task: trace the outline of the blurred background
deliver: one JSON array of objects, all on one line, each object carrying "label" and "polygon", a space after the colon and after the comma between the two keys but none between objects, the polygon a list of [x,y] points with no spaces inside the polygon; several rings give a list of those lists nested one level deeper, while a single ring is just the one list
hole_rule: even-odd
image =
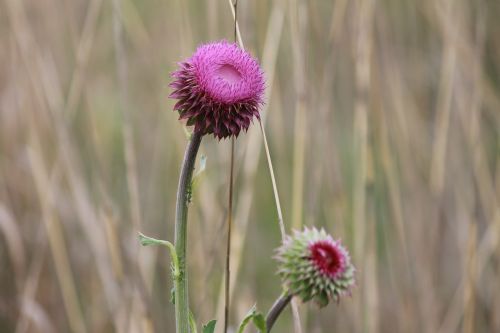
[{"label": "blurred background", "polygon": [[[492,0],[333,0],[239,0],[238,17],[244,47],[262,62],[267,80],[266,105],[262,111],[287,231],[305,225],[325,228],[349,248],[358,271],[354,295],[320,310],[312,304],[299,305],[303,332],[500,332],[500,19],[500,2]],[[0,13],[0,332],[174,332],[174,312],[170,300],[170,262],[166,248],[139,248],[137,232],[172,241],[176,186],[187,137],[169,98],[169,73],[202,42],[233,38],[233,18],[228,0],[37,0],[1,0]],[[281,291],[272,254],[281,241],[271,181],[260,128],[257,123],[237,139],[232,268],[232,307],[230,321],[234,327],[254,303],[265,313]],[[190,207],[189,238],[190,305],[199,323],[222,317],[230,141],[204,137],[200,151],[208,160]],[[288,309],[273,331],[293,332],[292,315]]]}]

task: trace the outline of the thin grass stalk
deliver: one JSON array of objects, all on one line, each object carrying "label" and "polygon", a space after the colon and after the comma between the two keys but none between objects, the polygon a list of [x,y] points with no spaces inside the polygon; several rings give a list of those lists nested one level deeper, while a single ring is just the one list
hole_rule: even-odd
[{"label": "thin grass stalk", "polygon": [[[454,20],[449,19],[445,21],[450,32],[454,32],[451,36],[443,35],[445,45],[442,55],[441,64],[442,62],[440,77],[438,99],[436,107],[437,117],[434,130],[434,134],[436,138],[433,148],[431,168],[431,185],[432,189],[437,196],[441,196],[444,186],[446,163],[446,159],[452,102],[454,87],[454,83],[456,76],[457,46],[453,39],[455,34],[457,33],[458,25]],[[453,7],[453,1],[444,1],[445,11],[442,15],[454,18]]]},{"label": "thin grass stalk", "polygon": [[304,19],[298,16],[304,12],[298,8],[305,6],[302,2],[298,4],[298,0],[293,0],[290,9],[290,29],[293,36],[291,40],[292,46],[294,83],[296,102],[294,133],[294,139],[292,189],[292,226],[296,229],[300,229],[302,225],[303,213],[303,197],[304,177],[305,155],[305,134],[307,126],[307,119],[305,115],[306,103],[306,91],[305,82],[306,78],[303,51],[305,49],[304,36]]},{"label": "thin grass stalk", "polygon": [[91,0],[85,18],[84,23],[77,47],[75,51],[76,55],[75,59],[76,63],[73,71],[66,101],[65,110],[70,120],[75,116],[77,110],[77,106],[82,96],[85,84],[85,72],[94,41],[98,25],[98,20],[101,10],[103,0]]},{"label": "thin grass stalk", "polygon": [[[277,188],[275,177],[268,145],[266,136],[264,128],[261,120],[259,118],[259,124],[263,138],[264,146],[265,147],[267,160],[273,187],[273,192],[278,215],[278,221],[282,238],[283,241],[286,234],[283,219],[280,201]],[[235,34],[238,40],[240,47],[244,49],[243,43],[236,18],[236,13],[235,8],[231,0],[228,0],[231,6],[230,5],[235,22]],[[300,320],[297,307],[293,302],[293,312],[292,310],[295,326],[295,331],[301,333]]]},{"label": "thin grass stalk", "polygon": [[[496,209],[495,216],[490,223],[488,228],[483,235],[477,246],[476,262],[476,278],[480,279],[485,272],[489,260],[497,254],[494,252],[500,250],[500,209]],[[439,328],[438,333],[454,332],[458,330],[463,313],[463,295],[467,277],[462,275],[461,280],[456,290]]]},{"label": "thin grass stalk", "polygon": [[[44,258],[46,257],[47,247],[47,240],[43,232],[38,232],[39,238],[34,242],[35,246],[34,255],[27,270],[26,280],[23,283],[23,288],[20,294],[21,301],[20,314],[15,326],[14,333],[23,333],[28,332],[32,318],[30,316],[30,308],[37,305],[36,300],[36,293],[40,281],[40,277],[44,264]],[[55,329],[39,329],[43,332],[55,332]],[[45,318],[49,318],[47,314],[40,306],[41,313]],[[52,328],[53,326],[49,319],[46,325],[51,327],[44,327],[46,328]],[[41,231],[44,227],[39,226],[37,231]]]},{"label": "thin grass stalk", "polygon": [[[368,156],[369,152],[368,139],[369,132],[368,119],[371,77],[372,33],[374,4],[376,0],[369,0],[367,1],[357,1],[357,27],[358,31],[356,47],[355,72],[356,96],[354,114],[354,141],[356,157],[353,163],[356,167],[354,176],[353,201],[354,245],[354,256],[359,266],[364,268],[367,248],[366,241],[366,207],[367,197],[366,188],[368,181]],[[366,325],[367,311],[367,307],[362,297],[360,297],[356,305],[359,311],[362,315],[363,320],[355,322],[357,330],[361,330]]]},{"label": "thin grass stalk", "polygon": [[365,294],[365,299],[367,311],[366,312],[366,332],[373,333],[379,333],[379,311],[380,307],[378,281],[378,273],[377,269],[378,265],[377,243],[377,239],[375,211],[375,205],[373,196],[370,196],[369,205],[368,230],[366,251],[365,254],[366,257],[364,265],[363,274]]},{"label": "thin grass stalk", "polygon": [[[33,147],[28,151],[31,168],[33,175],[38,196],[40,201],[45,229],[48,237],[56,271],[56,275],[60,285],[64,306],[67,316],[69,326],[73,332],[82,333],[87,332],[84,319],[83,314],[78,301],[78,297],[72,272],[62,225],[54,211],[53,204],[53,190],[48,178],[47,172],[40,155],[40,148],[36,142],[40,142],[38,138],[32,138],[32,143]],[[32,129],[33,133],[36,130]]]},{"label": "thin grass stalk", "polygon": [[[234,136],[232,136],[231,139],[230,166],[229,192],[228,201],[228,210],[227,233],[226,261],[225,288],[225,299],[224,322],[224,332],[227,333],[229,316],[230,300],[230,279],[231,271],[230,267],[231,249],[231,237],[232,225],[233,203],[233,188],[234,166],[235,142]],[[232,5],[234,12],[234,42],[237,43],[237,18],[238,0],[234,0],[234,2]]]},{"label": "thin grass stalk", "polygon": [[[242,258],[243,250],[245,243],[245,238],[249,220],[250,208],[252,204],[256,184],[255,179],[261,153],[262,145],[262,137],[258,131],[249,131],[247,138],[248,145],[245,152],[242,165],[242,185],[239,198],[239,202],[235,216],[238,223],[233,225],[232,236],[233,237],[231,262],[232,272],[230,281],[230,294],[233,294],[235,283],[237,279]],[[267,81],[268,87],[265,100],[269,100],[273,87],[278,49],[281,39],[284,17],[283,0],[279,0],[274,2],[269,21],[262,57],[262,62]],[[217,304],[217,318],[223,317],[224,305],[224,289],[221,288]],[[265,104],[261,112],[261,121],[264,122],[268,114],[267,109],[269,104]]]},{"label": "thin grass stalk", "polygon": [[[261,120],[259,118],[259,124],[263,138],[265,150],[273,187],[273,192],[278,215],[278,221],[282,238],[283,241],[286,234],[283,219],[281,207],[275,177],[268,145],[266,136],[264,128]],[[238,41],[241,48],[244,49],[243,41],[242,41],[238,23],[237,22],[237,17],[236,8],[231,0],[228,0],[232,11],[233,17],[235,21],[235,36]],[[299,328],[298,332],[300,332],[300,321],[298,312],[295,305],[294,308],[293,315],[294,323],[299,323]],[[297,332],[297,325],[295,325],[295,329]]]},{"label": "thin grass stalk", "polygon": [[113,10],[113,22],[115,57],[119,88],[119,102],[123,117],[122,136],[123,134],[126,170],[127,188],[129,193],[130,207],[130,213],[135,234],[141,229],[141,211],[140,206],[138,185],[136,159],[133,144],[133,135],[131,123],[131,116],[128,98],[128,93],[129,89],[128,84],[128,64],[123,35],[123,17],[121,0],[112,0]]},{"label": "thin grass stalk", "polygon": [[[497,288],[496,293],[495,301],[493,307],[493,313],[499,313],[500,309],[500,288]],[[500,242],[498,242],[495,247],[494,251],[494,255],[496,260],[500,261]],[[500,331],[500,318],[496,317],[493,324],[493,331]],[[496,213],[494,224],[497,225],[497,230],[500,230],[500,208]],[[500,283],[498,283],[500,280],[500,270],[497,270],[495,277],[497,282],[497,286],[500,286]],[[497,175],[500,175],[500,163],[497,163]],[[500,162],[500,158],[497,158],[497,162]],[[500,186],[497,186],[498,190],[500,190]],[[499,180],[497,184],[500,185],[500,180]],[[500,177],[496,178],[500,179]]]},{"label": "thin grass stalk", "polygon": [[26,257],[25,248],[22,241],[22,232],[20,226],[16,221],[6,206],[0,201],[0,237],[3,235],[7,252],[13,265],[13,272],[15,277],[16,287],[19,293],[22,291],[22,282],[23,281],[26,269]]},{"label": "thin grass stalk", "polygon": [[469,236],[466,257],[466,262],[464,266],[465,270],[464,275],[466,278],[464,292],[464,310],[463,329],[463,333],[474,333],[474,322],[476,302],[475,303],[476,298],[477,264],[477,226],[473,221],[469,226]]},{"label": "thin grass stalk", "polygon": [[259,124],[263,138],[264,145],[265,149],[268,166],[270,173],[275,201],[278,217],[278,221],[280,229],[282,240],[284,240],[286,235],[281,207],[275,176],[269,149],[265,132],[262,122],[259,119]]},{"label": "thin grass stalk", "polygon": [[112,275],[109,269],[107,253],[104,247],[105,243],[102,238],[93,207],[89,199],[89,195],[81,177],[78,160],[74,154],[73,144],[65,124],[61,119],[62,111],[66,109],[62,99],[63,93],[58,76],[55,70],[56,66],[53,56],[42,57],[41,49],[33,35],[33,30],[22,3],[8,1],[8,14],[13,28],[16,44],[20,51],[21,59],[32,88],[38,111],[45,115],[49,114],[55,122],[53,127],[58,139],[58,156],[56,160],[58,164],[60,158],[67,177],[80,222],[95,258],[99,274],[108,305],[112,308],[117,304],[119,295],[113,281]]},{"label": "thin grass stalk", "polygon": [[[300,229],[303,223],[303,202],[304,180],[305,154],[305,145],[306,138],[305,134],[307,127],[307,119],[305,115],[306,103],[305,68],[303,50],[305,50],[304,33],[304,19],[298,16],[304,13],[304,5],[303,1],[295,0],[291,2],[290,11],[290,24],[293,37],[291,40],[293,53],[293,62],[295,89],[297,99],[296,106],[294,132],[293,172],[292,181],[292,227],[296,229]],[[291,303],[294,325],[294,329],[296,333],[302,333],[302,327],[299,313],[298,304],[293,298]]]},{"label": "thin grass stalk", "polygon": [[[124,42],[124,26],[123,7],[122,0],[112,0],[113,38],[119,93],[119,106],[123,118],[122,125],[123,148],[125,159],[126,181],[129,200],[129,212],[134,235],[142,229],[142,213],[139,196],[139,185],[137,169],[137,161],[134,146],[134,135],[132,125],[132,117],[129,99],[129,81],[128,60]],[[139,244],[135,242],[136,250],[133,254],[132,263],[134,267],[136,279],[141,280],[136,286],[142,286],[136,289],[139,292],[132,291],[132,303],[140,303],[140,305],[132,304],[131,306],[134,310],[140,307],[146,307],[145,295],[144,288],[141,288],[144,284],[142,280],[145,274],[147,261],[140,258],[141,252],[138,251]],[[129,312],[130,324],[132,325],[138,322],[144,322],[151,327],[151,319],[146,315],[137,311]],[[110,247],[111,260],[113,252]]]}]

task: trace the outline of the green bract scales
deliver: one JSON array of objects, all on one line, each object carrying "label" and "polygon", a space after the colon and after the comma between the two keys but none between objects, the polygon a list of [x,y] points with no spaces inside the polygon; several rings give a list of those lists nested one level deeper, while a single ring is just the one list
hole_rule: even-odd
[{"label": "green bract scales", "polygon": [[285,288],[290,295],[299,296],[304,303],[312,299],[321,307],[326,306],[330,300],[339,301],[341,296],[348,294],[355,283],[354,274],[355,270],[347,251],[340,242],[335,240],[323,230],[305,228],[302,232],[295,231],[293,236],[287,236],[282,246],[277,249],[275,257],[279,264],[278,273],[282,279]]}]

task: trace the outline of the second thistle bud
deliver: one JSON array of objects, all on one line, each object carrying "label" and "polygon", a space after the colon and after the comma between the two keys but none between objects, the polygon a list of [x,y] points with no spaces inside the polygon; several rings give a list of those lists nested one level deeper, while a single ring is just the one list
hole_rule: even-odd
[{"label": "second thistle bud", "polygon": [[335,240],[323,230],[305,228],[302,232],[295,231],[293,235],[286,238],[282,246],[278,248],[276,258],[279,263],[278,273],[281,277],[285,287],[291,295],[298,296],[305,302],[313,300],[321,307],[326,306],[330,300],[339,301],[340,297],[349,293],[355,282],[354,277],[355,270],[347,251],[340,242]]}]

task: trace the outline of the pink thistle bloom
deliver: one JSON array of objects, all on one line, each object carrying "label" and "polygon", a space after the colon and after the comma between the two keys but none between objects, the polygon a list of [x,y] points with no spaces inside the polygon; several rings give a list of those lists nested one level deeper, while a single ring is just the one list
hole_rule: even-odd
[{"label": "pink thistle bloom", "polygon": [[355,269],[351,262],[349,254],[339,241],[335,240],[323,230],[305,228],[302,232],[295,231],[293,235],[286,238],[282,246],[278,248],[276,258],[279,264],[278,273],[281,277],[285,288],[289,294],[299,296],[304,302],[315,300],[321,307],[327,305],[332,299],[338,302],[341,296],[349,294],[355,282],[354,277]]},{"label": "pink thistle bloom", "polygon": [[309,245],[310,259],[322,274],[332,279],[338,278],[341,274],[345,272],[346,266],[348,263],[349,256],[346,250],[340,244],[329,237],[329,238],[312,243]]},{"label": "pink thistle bloom", "polygon": [[169,86],[174,90],[169,97],[179,99],[173,108],[180,113],[180,119],[186,119],[188,127],[194,125],[194,131],[204,134],[212,134],[219,139],[231,136],[238,136],[241,130],[247,130],[254,117],[259,118],[259,108],[263,103],[263,96],[265,87],[263,73],[257,61],[248,53],[240,48],[235,44],[224,41],[201,45],[190,58],[180,63],[178,69],[172,73],[173,81]]}]

